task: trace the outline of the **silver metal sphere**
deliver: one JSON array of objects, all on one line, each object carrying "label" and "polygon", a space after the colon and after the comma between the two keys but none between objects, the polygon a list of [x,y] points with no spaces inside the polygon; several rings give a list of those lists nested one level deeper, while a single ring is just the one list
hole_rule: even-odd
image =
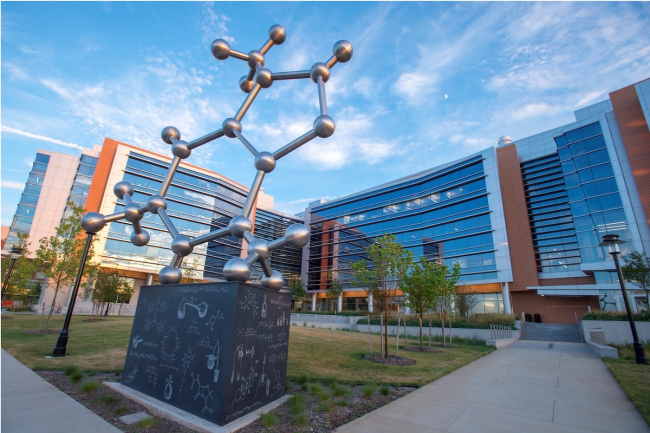
[{"label": "silver metal sphere", "polygon": [[323,82],[327,82],[330,77],[330,68],[328,68],[326,64],[318,62],[313,65],[310,70],[310,77],[314,83],[317,83],[317,77],[319,76],[323,78]]},{"label": "silver metal sphere", "polygon": [[248,245],[247,250],[247,255],[252,255],[253,253],[257,253],[260,259],[266,259],[270,256],[270,252],[268,248],[268,241],[261,239],[256,239]]},{"label": "silver metal sphere", "polygon": [[167,209],[167,204],[166,199],[159,195],[151,195],[146,201],[146,206],[149,211],[156,214],[158,213],[158,209],[162,207],[162,208]]},{"label": "silver metal sphere", "polygon": [[287,229],[285,233],[285,238],[288,245],[295,248],[301,248],[308,244],[309,238],[309,229],[305,225],[301,224],[291,224]]},{"label": "silver metal sphere", "polygon": [[262,88],[269,88],[273,83],[272,77],[272,73],[269,69],[265,68],[260,68],[256,73],[254,79]]},{"label": "silver metal sphere", "polygon": [[250,93],[253,87],[253,81],[249,81],[246,76],[242,76],[239,82],[240,89],[245,93]]},{"label": "silver metal sphere", "polygon": [[231,49],[229,45],[225,40],[221,39],[217,39],[212,42],[211,47],[211,51],[214,57],[219,60],[223,60],[227,59],[230,55]]},{"label": "silver metal sphere", "polygon": [[240,122],[237,120],[233,118],[228,118],[223,121],[222,126],[222,130],[227,137],[234,138],[236,137],[233,131],[235,129],[240,132],[242,131],[242,127]]},{"label": "silver metal sphere", "polygon": [[159,274],[159,279],[160,283],[164,285],[171,284],[178,284],[182,279],[182,273],[181,269],[177,268],[173,268],[169,266],[165,266],[167,267],[162,268]]},{"label": "silver metal sphere", "polygon": [[261,280],[261,285],[266,288],[276,290],[281,290],[284,285],[284,281],[282,276],[280,272],[273,270],[271,278],[264,275]]},{"label": "silver metal sphere", "polygon": [[353,48],[351,43],[344,40],[342,40],[335,43],[333,49],[333,54],[339,62],[344,63],[350,60],[353,54]]},{"label": "silver metal sphere", "polygon": [[268,173],[272,172],[276,166],[276,161],[271,153],[264,151],[258,153],[254,160],[254,164],[256,169]]},{"label": "silver metal sphere", "polygon": [[139,206],[135,204],[130,204],[125,206],[124,211],[125,215],[125,219],[130,222],[136,222],[140,221],[143,217],[144,215],[139,212]]},{"label": "silver metal sphere", "polygon": [[239,238],[243,238],[245,232],[252,230],[252,224],[251,220],[243,216],[239,215],[234,217],[230,220],[229,225],[230,232],[234,237]]},{"label": "silver metal sphere", "polygon": [[81,221],[81,225],[84,230],[88,233],[97,233],[105,227],[106,223],[103,215],[99,213],[95,212],[89,212],[82,217]]},{"label": "silver metal sphere", "polygon": [[183,257],[187,256],[192,253],[193,247],[189,244],[190,238],[184,235],[180,235],[172,241],[171,246],[172,251],[176,254]]},{"label": "silver metal sphere", "polygon": [[172,137],[177,140],[181,140],[181,135],[180,131],[176,128],[172,126],[167,126],[169,127],[166,127],[162,130],[161,135],[163,141],[168,144],[172,144],[172,140],[171,139]]},{"label": "silver metal sphere", "polygon": [[268,34],[270,40],[272,40],[275,45],[281,45],[286,39],[286,32],[285,28],[280,25],[273,25],[269,30]]},{"label": "silver metal sphere", "polygon": [[245,282],[249,280],[251,273],[251,269],[248,263],[242,258],[237,257],[229,260],[224,266],[223,270],[223,274],[227,281],[236,281]]},{"label": "silver metal sphere", "polygon": [[180,159],[184,159],[188,158],[191,154],[191,149],[188,148],[188,144],[187,142],[183,140],[179,140],[172,145],[172,154],[175,156],[179,157]]},{"label": "silver metal sphere", "polygon": [[134,191],[133,187],[130,183],[125,181],[122,181],[115,184],[113,191],[116,196],[121,199],[124,197],[124,194],[128,194],[132,196]]},{"label": "silver metal sphere", "polygon": [[253,50],[248,53],[249,58],[248,63],[248,64],[251,68],[255,68],[257,63],[260,63],[264,67],[265,61],[264,55],[261,52],[257,50]]},{"label": "silver metal sphere", "polygon": [[313,127],[315,132],[318,137],[325,138],[330,137],[334,133],[335,129],[335,122],[330,116],[326,115],[321,115],[314,120]]},{"label": "silver metal sphere", "polygon": [[132,244],[136,246],[141,247],[147,245],[150,239],[150,235],[149,234],[146,230],[142,229],[140,234],[135,233],[135,231],[131,233],[130,239]]}]

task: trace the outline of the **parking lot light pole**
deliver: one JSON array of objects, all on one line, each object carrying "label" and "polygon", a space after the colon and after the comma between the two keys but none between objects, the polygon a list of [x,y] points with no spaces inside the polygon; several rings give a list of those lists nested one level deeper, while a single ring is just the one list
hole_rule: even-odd
[{"label": "parking lot light pole", "polygon": [[613,258],[618,276],[621,289],[630,325],[633,338],[633,346],[637,365],[638,364],[648,364],[643,347],[639,340],[637,331],[630,305],[618,257],[620,253],[618,245],[625,243],[625,241],[619,239],[619,235],[615,234],[608,234],[603,236],[603,242],[598,245],[608,247],[609,253]]}]

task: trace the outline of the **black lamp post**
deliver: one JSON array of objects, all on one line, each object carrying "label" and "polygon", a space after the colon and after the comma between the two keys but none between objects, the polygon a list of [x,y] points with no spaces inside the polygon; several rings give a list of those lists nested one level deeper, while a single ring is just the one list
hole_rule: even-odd
[{"label": "black lamp post", "polygon": [[11,277],[16,260],[22,255],[23,249],[15,245],[10,249],[11,255],[11,264],[6,276],[3,282],[2,289],[2,296],[4,299],[7,289],[7,287]]},{"label": "black lamp post", "polygon": [[639,340],[637,331],[633,317],[622,273],[619,262],[618,256],[620,252],[618,245],[625,243],[625,241],[618,239],[620,235],[614,234],[603,235],[603,242],[598,245],[603,246],[607,246],[609,250],[609,254],[612,255],[618,276],[621,289],[630,325],[633,338],[633,346],[637,364],[648,364],[643,347]]}]

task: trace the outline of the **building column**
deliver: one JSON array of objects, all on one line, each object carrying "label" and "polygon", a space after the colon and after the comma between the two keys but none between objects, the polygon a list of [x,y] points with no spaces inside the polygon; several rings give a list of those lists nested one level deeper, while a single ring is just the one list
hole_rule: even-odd
[{"label": "building column", "polygon": [[316,311],[316,293],[312,293],[311,304],[311,309],[312,311]]},{"label": "building column", "polygon": [[369,293],[368,298],[368,310],[369,312],[373,312],[373,308],[372,295],[373,294]]},{"label": "building column", "polygon": [[502,288],[502,292],[504,307],[504,313],[507,314],[512,314],[512,310],[510,300],[510,292],[508,284],[508,282],[503,282],[502,284],[501,282]]},{"label": "building column", "polygon": [[343,293],[339,294],[337,302],[337,312],[342,312],[343,298],[342,294]]},{"label": "building column", "polygon": [[153,281],[154,275],[152,274],[148,274],[147,276],[146,285],[148,286],[153,285]]}]

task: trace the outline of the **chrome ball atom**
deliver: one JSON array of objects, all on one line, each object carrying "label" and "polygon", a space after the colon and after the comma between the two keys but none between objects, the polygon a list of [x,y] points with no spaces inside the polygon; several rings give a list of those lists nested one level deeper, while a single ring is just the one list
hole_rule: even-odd
[{"label": "chrome ball atom", "polygon": [[314,120],[313,127],[315,132],[318,137],[323,138],[327,138],[331,136],[335,131],[335,122],[330,116],[326,115],[321,115]]},{"label": "chrome ball atom", "polygon": [[222,130],[227,137],[231,138],[235,138],[237,136],[233,132],[235,129],[240,132],[242,131],[242,127],[241,123],[237,120],[233,118],[228,118],[223,121],[222,126]]},{"label": "chrome ball atom", "polygon": [[141,228],[141,233],[135,233],[135,231],[131,233],[130,238],[131,243],[137,247],[141,247],[147,245],[150,239],[150,235],[149,234],[146,230],[142,229]]},{"label": "chrome ball atom", "polygon": [[245,93],[250,93],[253,87],[253,81],[249,81],[247,76],[243,76],[240,78],[239,85],[240,89]]},{"label": "chrome ball atom", "polygon": [[164,285],[171,284],[178,284],[182,279],[182,273],[181,269],[168,266],[162,268],[159,274],[159,279],[160,283]]},{"label": "chrome ball atom", "polygon": [[184,235],[180,235],[174,239],[171,244],[171,248],[174,253],[182,257],[187,256],[193,252],[193,248],[190,244],[190,238]]},{"label": "chrome ball atom", "polygon": [[229,260],[224,266],[223,270],[223,274],[227,281],[234,281],[245,282],[249,280],[251,273],[251,269],[248,263],[244,259],[237,257]]},{"label": "chrome ball atom", "polygon": [[282,276],[280,272],[274,270],[271,277],[263,276],[261,280],[261,285],[266,288],[276,290],[281,290],[284,285],[284,281]]},{"label": "chrome ball atom", "polygon": [[177,140],[172,146],[172,154],[177,157],[181,159],[187,159],[191,154],[191,149],[189,149],[189,145],[186,141],[182,140]]},{"label": "chrome ball atom", "polygon": [[305,225],[301,224],[291,224],[287,229],[285,233],[285,238],[288,245],[295,248],[301,248],[308,244],[309,238],[309,229]]},{"label": "chrome ball atom", "polygon": [[258,63],[262,66],[264,66],[265,62],[265,60],[264,56],[261,52],[257,50],[253,50],[248,53],[249,58],[248,63],[248,64],[251,68],[255,68]]},{"label": "chrome ball atom", "polygon": [[167,204],[166,199],[159,195],[151,195],[146,201],[146,206],[149,211],[156,214],[158,213],[158,209],[161,208],[167,209]]},{"label": "chrome ball atom", "polygon": [[231,49],[229,45],[225,40],[221,39],[217,39],[212,42],[211,47],[211,51],[214,57],[219,60],[223,60],[227,59],[230,55]]},{"label": "chrome ball atom", "polygon": [[341,41],[336,42],[333,48],[333,54],[339,62],[344,63],[350,60],[353,54],[353,48],[351,43],[342,39]]},{"label": "chrome ball atom", "polygon": [[269,69],[265,68],[261,68],[257,70],[254,78],[257,83],[263,88],[270,88],[273,83],[272,77],[272,73]]},{"label": "chrome ball atom", "polygon": [[250,232],[252,229],[252,224],[251,220],[243,216],[240,215],[233,217],[230,221],[228,226],[231,234],[237,238],[243,238],[245,232]]},{"label": "chrome ball atom", "polygon": [[268,241],[261,239],[256,239],[248,245],[247,250],[247,254],[250,255],[257,253],[259,258],[263,260],[267,259],[270,255],[270,252],[268,248]]},{"label": "chrome ball atom", "polygon": [[144,216],[143,214],[139,212],[139,208],[138,205],[134,204],[130,204],[125,206],[124,211],[125,215],[125,219],[130,222],[136,222],[140,221],[143,217]]},{"label": "chrome ball atom", "polygon": [[259,153],[255,157],[254,161],[254,165],[256,169],[268,173],[272,172],[276,166],[276,161],[271,153],[264,151]]},{"label": "chrome ball atom", "polygon": [[97,233],[105,227],[106,223],[104,215],[96,212],[89,212],[82,217],[81,221],[81,225],[85,232],[90,233]]},{"label": "chrome ball atom", "polygon": [[161,133],[161,137],[164,142],[168,144],[172,144],[173,143],[171,139],[172,137],[177,140],[181,140],[181,135],[180,131],[176,128],[172,126],[168,126],[163,129]]},{"label": "chrome ball atom", "polygon": [[323,82],[327,82],[330,77],[330,68],[328,68],[326,64],[322,63],[316,63],[311,67],[310,72],[310,77],[313,82],[317,84],[317,77],[321,76]]},{"label": "chrome ball atom", "polygon": [[273,25],[269,30],[268,35],[270,40],[276,45],[280,45],[285,42],[286,38],[286,31],[284,27],[280,25]]},{"label": "chrome ball atom", "polygon": [[124,194],[129,194],[127,195],[132,196],[134,191],[133,187],[130,183],[125,181],[121,181],[121,182],[116,183],[113,189],[114,194],[119,198],[123,200]]}]

